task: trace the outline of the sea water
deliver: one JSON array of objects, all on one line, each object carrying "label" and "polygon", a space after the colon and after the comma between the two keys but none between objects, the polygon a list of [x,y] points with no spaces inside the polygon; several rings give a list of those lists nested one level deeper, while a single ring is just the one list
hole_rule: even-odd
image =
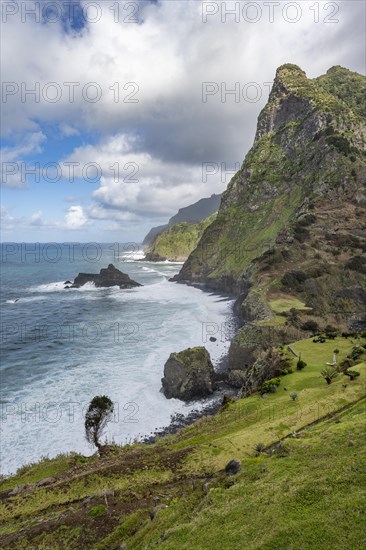
[{"label": "sea water", "polygon": [[[171,353],[199,345],[206,346],[216,367],[228,349],[232,324],[232,300],[196,288],[168,281],[181,267],[180,263],[152,263],[140,261],[144,254],[138,247],[127,245],[56,244],[48,245],[2,244],[1,287],[1,329],[2,347],[0,376],[1,390],[1,473],[7,475],[23,465],[62,453],[76,451],[88,456],[95,451],[84,439],[84,415],[90,400],[96,395],[108,395],[115,404],[114,414],[104,434],[106,440],[124,444],[146,436],[169,425],[172,415],[179,413],[186,414],[204,405],[205,401],[187,404],[175,399],[167,400],[161,391],[161,381],[165,363]],[[79,272],[97,273],[110,263],[144,286],[128,290],[114,288],[97,288],[91,283],[79,289],[65,289],[65,281],[74,279]]]}]

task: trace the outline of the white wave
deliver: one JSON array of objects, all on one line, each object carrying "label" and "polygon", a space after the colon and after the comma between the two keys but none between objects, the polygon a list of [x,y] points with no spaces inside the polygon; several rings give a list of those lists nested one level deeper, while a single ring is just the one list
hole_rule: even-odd
[{"label": "white wave", "polygon": [[[18,389],[9,393],[9,413],[7,421],[1,423],[3,460],[3,473],[8,474],[25,463],[38,460],[45,455],[54,456],[61,452],[77,451],[88,455],[94,452],[85,442],[84,431],[84,421],[85,407],[100,389],[116,403],[117,418],[108,425],[106,435],[109,440],[113,439],[118,443],[148,435],[151,431],[168,425],[172,414],[180,413],[184,414],[201,407],[203,403],[184,403],[176,399],[167,400],[160,391],[164,364],[171,352],[199,345],[206,347],[215,363],[228,348],[230,342],[224,339],[221,327],[230,314],[232,301],[196,288],[168,282],[164,279],[156,283],[124,291],[115,288],[108,290],[108,300],[114,300],[116,305],[101,323],[101,333],[100,344],[90,344],[81,337],[84,320],[79,326],[75,320],[75,354],[54,351],[39,364],[40,374],[36,377],[33,365],[25,381],[19,380]],[[51,292],[63,291],[66,295],[72,291],[64,291],[62,282],[34,287],[43,289],[43,294],[32,296],[29,300],[48,299]],[[138,331],[135,337],[122,323],[138,324]],[[97,293],[91,292],[83,295],[83,300],[99,299]],[[51,358],[61,367],[50,371],[47,361]],[[120,339],[115,340],[115,323],[121,323]],[[25,406],[27,413],[27,421],[21,416]],[[208,341],[211,334],[217,338],[215,342]],[[204,331],[206,322],[211,323],[209,330]],[[104,290],[92,286],[89,290]],[[94,333],[88,335],[92,339]]]},{"label": "white wave", "polygon": [[144,251],[145,250],[137,250],[139,251],[135,251],[127,252],[123,254],[118,258],[120,261],[124,261],[128,263],[131,262],[144,259],[146,255]]},{"label": "white wave", "polygon": [[62,292],[79,291],[85,292],[92,291],[99,291],[102,289],[95,287],[94,282],[89,282],[82,286],[83,287],[72,289],[74,288],[65,289],[65,286],[71,286],[69,285],[65,285],[64,281],[55,282],[44,284],[39,285],[26,289],[30,292],[35,293],[35,292],[40,293],[50,293],[62,291]]}]

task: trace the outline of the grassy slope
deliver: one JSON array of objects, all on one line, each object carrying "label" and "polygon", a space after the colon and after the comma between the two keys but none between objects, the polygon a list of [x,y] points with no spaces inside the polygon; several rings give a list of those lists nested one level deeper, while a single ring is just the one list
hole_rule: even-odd
[{"label": "grassy slope", "polygon": [[[217,416],[204,418],[174,436],[162,438],[153,446],[138,445],[115,449],[115,454],[105,458],[59,457],[23,470],[3,483],[0,540],[1,548],[114,548],[125,542],[128,549],[150,548],[150,544],[169,549],[276,548],[357,549],[363,547],[362,508],[364,405],[366,365],[358,365],[361,376],[352,383],[342,374],[328,387],[318,373],[338,347],[340,361],[353,346],[351,339],[338,338],[323,344],[315,344],[309,339],[291,345],[308,364],[304,371],[291,373],[282,379],[278,392],[264,399],[256,395],[235,402]],[[263,453],[256,458],[253,447],[260,442],[267,446],[294,433],[302,437],[289,437],[285,443],[290,452],[281,458],[278,454]],[[49,487],[29,489],[10,499],[5,490],[23,483],[33,482],[52,474],[58,481]],[[225,465],[232,457],[242,461],[242,473],[229,479],[221,473]],[[151,523],[148,511],[158,503],[168,504]],[[94,495],[108,488],[115,492],[112,496]],[[300,395],[295,403],[288,395],[294,390]],[[203,484],[212,478],[216,480],[203,489]],[[92,495],[91,500],[81,505],[82,501]],[[327,419],[308,426],[328,415]]]},{"label": "grassy slope", "polygon": [[187,259],[189,255],[196,247],[205,229],[214,221],[216,214],[213,215],[205,219],[198,223],[192,223],[184,222],[175,224],[157,235],[152,244],[147,251],[149,253],[156,254],[174,261]]}]

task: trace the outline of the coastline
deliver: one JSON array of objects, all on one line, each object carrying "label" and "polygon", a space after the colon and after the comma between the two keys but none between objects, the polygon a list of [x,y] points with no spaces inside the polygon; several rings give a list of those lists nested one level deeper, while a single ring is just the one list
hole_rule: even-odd
[{"label": "coastline", "polygon": [[[209,398],[189,403],[183,401],[167,400],[160,390],[165,362],[171,353],[197,346],[205,346],[209,351],[217,374],[227,369],[228,348],[237,323],[231,295],[196,286],[189,291],[188,285],[173,286],[169,280],[171,271],[165,262],[154,275],[150,270],[140,271],[146,285],[136,290],[128,290],[87,288],[82,290],[63,291],[63,283],[54,283],[58,278],[63,282],[65,273],[60,276],[47,269],[42,281],[34,280],[30,287],[25,284],[19,301],[8,305],[7,315],[27,315],[27,327],[46,314],[45,321],[50,327],[65,318],[75,319],[75,340],[70,340],[66,329],[58,336],[55,331],[49,331],[48,338],[36,340],[28,329],[26,345],[16,335],[6,344],[9,366],[14,359],[14,349],[19,356],[19,368],[25,373],[10,395],[16,410],[3,425],[4,449],[3,474],[10,475],[25,464],[38,462],[42,456],[54,457],[58,454],[74,452],[86,456],[91,456],[84,443],[83,427],[84,423],[83,408],[98,391],[109,395],[118,406],[119,412],[107,428],[106,439],[122,446],[128,441],[149,439],[159,433],[171,433],[206,414],[212,414],[219,408],[222,398],[231,389],[219,387]],[[122,330],[120,341],[115,342],[115,333],[108,328],[114,323],[131,322],[139,322],[141,336],[136,341]],[[103,337],[85,346],[81,328],[98,321]],[[32,378],[33,370],[29,372],[24,353],[25,346],[39,357],[42,379]],[[53,365],[60,365],[52,379],[49,375],[49,350],[53,349]],[[49,413],[54,415],[55,419],[44,418],[43,411],[49,402],[54,404]],[[27,421],[22,423],[20,414],[22,403],[26,403]],[[132,262],[128,262],[130,276],[138,276]],[[22,444],[16,443],[15,435],[22,428]],[[12,298],[14,288],[10,277],[7,291]],[[8,383],[13,381],[14,370],[7,369]],[[76,347],[81,354],[76,363],[72,355]],[[49,398],[46,403],[42,396],[46,386]],[[37,409],[41,411],[40,421],[34,422]],[[210,341],[211,333],[216,331],[216,341]],[[69,272],[68,264],[61,269]],[[205,323],[215,326],[206,329]],[[135,423],[128,423],[130,416]]]},{"label": "coastline", "polygon": [[[238,395],[239,390],[224,381],[222,375],[228,371],[228,366],[229,350],[214,364],[215,375],[217,375],[216,388],[210,397],[203,398],[196,401],[205,402],[203,407],[192,410],[188,414],[176,413],[172,415],[170,423],[163,428],[159,428],[143,438],[141,443],[148,444],[153,444],[158,439],[168,435],[172,435],[177,433],[182,429],[193,424],[202,417],[209,416],[215,416],[221,407],[225,396],[234,397]],[[204,283],[193,283],[181,280],[175,280],[172,277],[169,282],[181,285],[188,286],[198,289],[210,295],[216,296],[224,300],[233,300],[230,317],[230,344],[236,332],[241,325],[240,318],[237,311],[236,305],[237,295],[225,293],[208,288]]]}]

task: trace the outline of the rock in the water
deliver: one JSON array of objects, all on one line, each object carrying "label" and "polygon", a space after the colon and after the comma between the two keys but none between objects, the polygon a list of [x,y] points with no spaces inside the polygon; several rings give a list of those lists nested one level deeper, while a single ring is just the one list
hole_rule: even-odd
[{"label": "rock in the water", "polygon": [[72,282],[68,280],[63,284],[66,285],[71,285],[72,283]]},{"label": "rock in the water", "polygon": [[186,401],[206,396],[212,394],[214,387],[214,371],[208,351],[203,347],[196,347],[187,349],[178,353],[172,353],[165,365],[164,370],[164,378],[162,379],[163,391],[167,398],[177,398]]},{"label": "rock in the water", "polygon": [[162,256],[157,253],[151,252],[147,252],[145,256],[141,261],[158,262],[166,261],[167,259],[166,257]]},{"label": "rock in the water", "polygon": [[226,465],[225,470],[226,474],[230,475],[234,475],[238,473],[239,472],[241,468],[241,464],[239,461],[235,460],[232,460]]},{"label": "rock in the water", "polygon": [[72,288],[78,288],[89,282],[93,282],[96,287],[107,287],[118,286],[122,289],[128,289],[143,286],[134,281],[126,274],[117,269],[113,264],[109,264],[108,268],[101,269],[99,274],[92,274],[80,273],[75,279]]}]

